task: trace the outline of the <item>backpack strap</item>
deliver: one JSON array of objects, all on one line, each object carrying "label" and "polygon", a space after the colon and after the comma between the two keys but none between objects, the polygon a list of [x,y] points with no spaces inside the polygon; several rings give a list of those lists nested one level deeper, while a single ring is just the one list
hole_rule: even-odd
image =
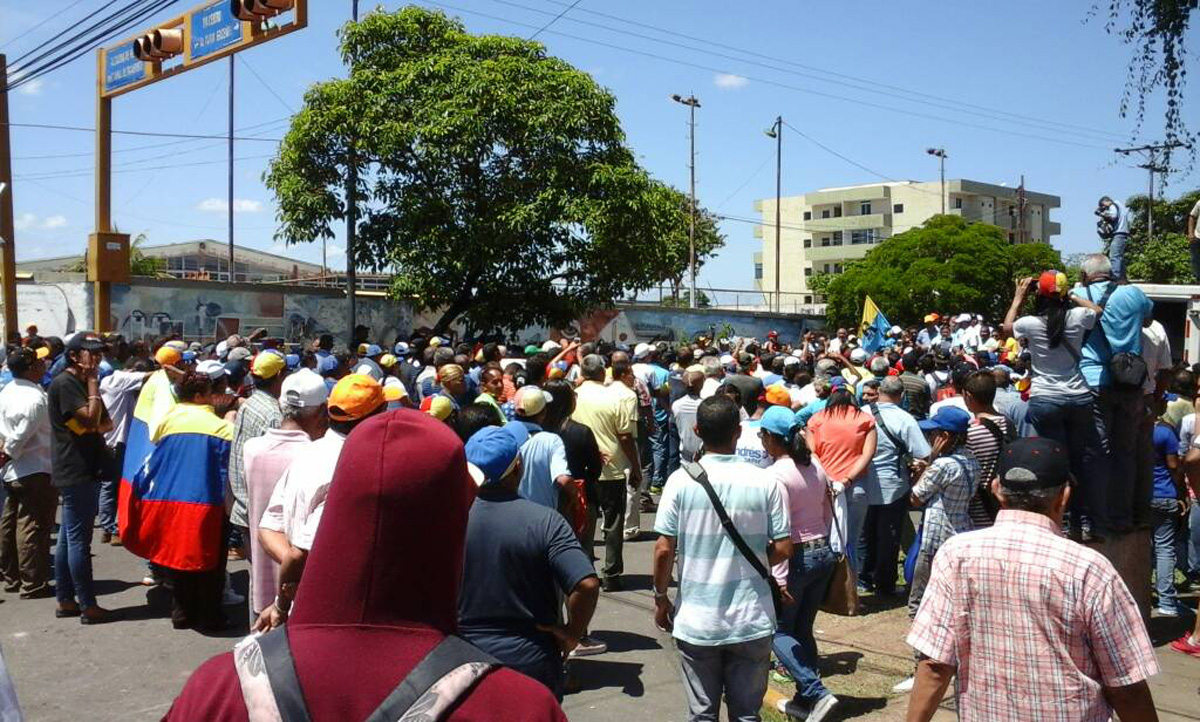
[{"label": "backpack strap", "polygon": [[499,661],[462,639],[451,635],[444,638],[401,682],[396,688],[368,718],[366,722],[424,722],[440,720],[481,678],[500,665]]},{"label": "backpack strap", "polygon": [[293,661],[285,625],[264,634],[246,638],[234,648],[234,661],[250,722],[310,722],[307,707]]}]

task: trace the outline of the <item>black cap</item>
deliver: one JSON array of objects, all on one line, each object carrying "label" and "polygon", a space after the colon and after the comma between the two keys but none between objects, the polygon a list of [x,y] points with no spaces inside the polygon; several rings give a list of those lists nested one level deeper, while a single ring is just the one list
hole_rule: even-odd
[{"label": "black cap", "polygon": [[104,349],[106,344],[94,332],[88,331],[80,331],[73,335],[70,340],[65,346],[66,350],[85,350],[94,351]]},{"label": "black cap", "polygon": [[996,464],[996,473],[1003,488],[1014,491],[1028,491],[1052,488],[1066,484],[1070,474],[1069,456],[1065,448],[1056,441],[1041,437],[1017,439],[1000,451]]}]

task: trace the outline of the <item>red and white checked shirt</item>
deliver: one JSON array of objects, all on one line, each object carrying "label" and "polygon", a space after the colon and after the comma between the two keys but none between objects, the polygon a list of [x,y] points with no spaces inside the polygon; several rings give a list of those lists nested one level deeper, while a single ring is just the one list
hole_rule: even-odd
[{"label": "red and white checked shirt", "polygon": [[1049,517],[1029,512],[1002,509],[993,528],[951,536],[934,557],[930,581],[906,642],[936,662],[957,666],[957,696],[959,719],[965,722],[1039,721],[1044,722],[1107,722],[1112,714],[1101,687],[1119,687],[1141,682],[1160,670],[1135,601],[1109,561],[1097,552],[1062,537]]}]

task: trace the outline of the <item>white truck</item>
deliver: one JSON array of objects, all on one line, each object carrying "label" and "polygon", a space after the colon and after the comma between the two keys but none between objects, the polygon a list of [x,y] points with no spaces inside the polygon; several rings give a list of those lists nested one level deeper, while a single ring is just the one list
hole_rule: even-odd
[{"label": "white truck", "polygon": [[1200,361],[1200,285],[1186,285],[1135,283],[1155,304],[1153,316],[1163,325],[1170,343],[1172,356],[1175,361],[1181,360],[1190,366]]}]

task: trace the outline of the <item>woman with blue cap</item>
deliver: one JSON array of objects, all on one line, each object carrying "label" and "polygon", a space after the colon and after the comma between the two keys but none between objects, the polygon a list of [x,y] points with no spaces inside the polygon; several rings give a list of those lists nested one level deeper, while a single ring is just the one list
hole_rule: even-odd
[{"label": "woman with blue cap", "polygon": [[824,470],[810,452],[793,412],[782,406],[773,406],[762,415],[759,434],[764,449],[773,462],[769,469],[787,494],[794,554],[789,561],[776,565],[773,571],[785,601],[773,642],[774,653],[796,682],[796,693],[792,700],[780,700],[778,710],[794,718],[820,720],[839,702],[821,682],[813,625],[834,568],[835,557],[829,543],[832,510],[827,498],[829,483]]}]

